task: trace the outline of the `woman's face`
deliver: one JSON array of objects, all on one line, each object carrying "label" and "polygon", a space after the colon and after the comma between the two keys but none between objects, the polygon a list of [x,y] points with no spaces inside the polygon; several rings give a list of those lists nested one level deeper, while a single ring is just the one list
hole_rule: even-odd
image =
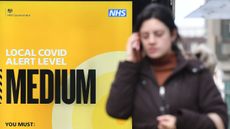
[{"label": "woman's face", "polygon": [[155,59],[159,58],[173,51],[171,49],[172,43],[176,38],[176,34],[170,32],[169,28],[163,23],[159,20],[154,18],[152,18],[143,22],[141,27],[140,30],[140,37],[143,47],[144,50],[148,57]]}]

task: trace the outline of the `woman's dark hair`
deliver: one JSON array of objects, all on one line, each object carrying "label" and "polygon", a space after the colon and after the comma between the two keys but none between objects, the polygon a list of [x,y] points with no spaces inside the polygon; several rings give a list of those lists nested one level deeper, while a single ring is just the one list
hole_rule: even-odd
[{"label": "woman's dark hair", "polygon": [[159,20],[166,25],[169,29],[171,33],[172,34],[175,30],[177,34],[176,40],[173,42],[172,48],[174,51],[179,51],[179,49],[176,44],[177,41],[180,40],[180,36],[178,32],[177,26],[176,26],[174,21],[174,17],[171,10],[168,8],[162,5],[158,4],[151,4],[147,6],[146,6],[141,13],[137,16],[136,23],[134,28],[134,32],[139,32],[142,25],[144,21],[149,20],[147,19],[155,18]]}]

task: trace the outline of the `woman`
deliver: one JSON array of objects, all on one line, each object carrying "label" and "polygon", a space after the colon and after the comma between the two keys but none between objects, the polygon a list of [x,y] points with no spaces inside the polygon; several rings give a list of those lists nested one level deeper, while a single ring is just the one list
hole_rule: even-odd
[{"label": "woman", "polygon": [[131,116],[132,120],[133,129],[227,129],[228,118],[226,105],[221,98],[220,94],[217,89],[211,75],[207,69],[205,69],[201,63],[195,60],[186,60],[177,48],[176,43],[179,38],[179,35],[170,10],[163,6],[155,4],[151,4],[144,9],[142,13],[138,16],[136,24],[136,33],[132,34],[127,43],[127,57],[126,61],[120,62],[116,76],[112,86],[108,100],[106,109],[109,115],[116,118],[126,119]]}]

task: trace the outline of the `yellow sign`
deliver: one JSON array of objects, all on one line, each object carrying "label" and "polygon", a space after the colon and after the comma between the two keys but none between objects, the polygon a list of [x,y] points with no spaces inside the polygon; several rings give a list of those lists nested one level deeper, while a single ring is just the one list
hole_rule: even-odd
[{"label": "yellow sign", "polygon": [[[57,1],[53,2],[49,1],[44,2],[38,1],[7,1],[1,1],[0,6],[0,81],[0,129],[19,129],[23,128],[40,129],[131,129],[131,119],[126,121],[114,119],[108,116],[105,110],[106,102],[110,87],[112,81],[119,61],[125,57],[125,50],[127,38],[131,33],[132,29],[132,2],[116,2],[112,1],[104,2],[100,1],[96,2],[91,1],[85,2]],[[86,89],[82,88],[84,85]]]}]

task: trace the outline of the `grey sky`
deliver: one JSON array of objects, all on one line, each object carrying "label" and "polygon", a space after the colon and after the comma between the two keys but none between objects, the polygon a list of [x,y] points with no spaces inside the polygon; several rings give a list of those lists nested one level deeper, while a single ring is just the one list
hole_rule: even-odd
[{"label": "grey sky", "polygon": [[204,1],[206,0],[175,0],[176,4],[175,11],[175,18],[176,25],[177,25],[179,29],[179,33],[183,36],[188,37],[197,37],[204,36],[205,34],[205,23],[204,19],[200,18],[189,18],[185,17],[187,16],[192,12],[197,9],[206,2]]},{"label": "grey sky", "polygon": [[204,20],[201,18],[184,18],[193,11],[200,7],[200,6],[204,4],[205,0],[175,0],[176,4],[176,9],[175,11],[176,17],[175,21],[176,23],[179,28],[185,28],[189,27],[187,28],[194,27],[204,27]]}]

